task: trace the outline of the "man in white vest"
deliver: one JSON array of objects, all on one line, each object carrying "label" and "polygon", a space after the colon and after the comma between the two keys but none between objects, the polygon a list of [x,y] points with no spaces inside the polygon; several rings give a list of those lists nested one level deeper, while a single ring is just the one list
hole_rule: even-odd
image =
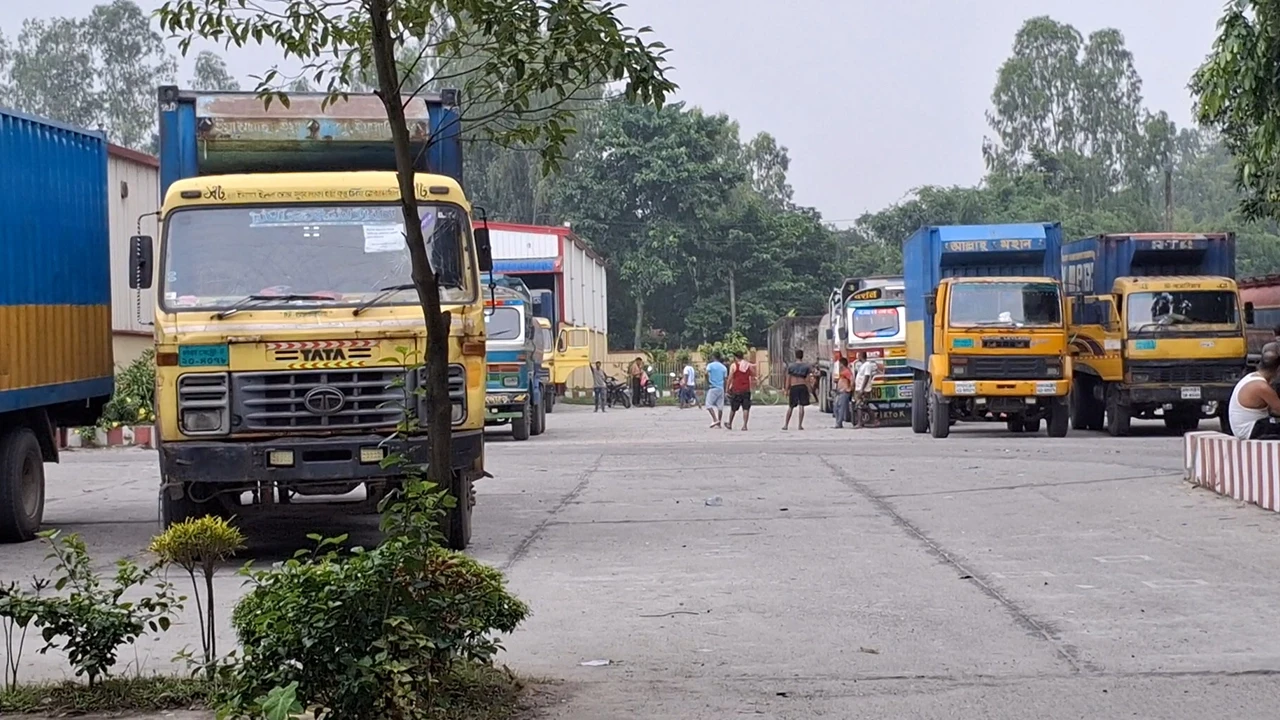
[{"label": "man in white vest", "polygon": [[1272,384],[1280,373],[1280,344],[1272,342],[1264,346],[1256,371],[1245,376],[1237,383],[1229,402],[1228,417],[1234,436],[1241,440],[1248,440],[1268,438],[1280,438],[1280,424],[1271,422],[1272,416],[1280,416],[1280,398]]}]

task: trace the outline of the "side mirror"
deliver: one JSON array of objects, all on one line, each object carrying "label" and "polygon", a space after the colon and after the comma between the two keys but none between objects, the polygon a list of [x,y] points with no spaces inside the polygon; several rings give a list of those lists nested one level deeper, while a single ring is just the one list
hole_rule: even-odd
[{"label": "side mirror", "polygon": [[932,316],[936,314],[937,310],[937,297],[936,292],[928,295],[924,298],[926,314]]},{"label": "side mirror", "polygon": [[480,272],[492,272],[494,266],[489,231],[488,227],[481,227],[473,230],[473,235],[477,252],[479,268]]},{"label": "side mirror", "polygon": [[826,328],[826,340],[834,340],[834,333],[832,328]]},{"label": "side mirror", "polygon": [[130,288],[135,290],[148,289],[152,287],[154,269],[153,265],[154,257],[153,239],[149,236],[133,236],[130,240]]},{"label": "side mirror", "polygon": [[1255,324],[1255,308],[1253,302],[1246,302],[1244,305],[1244,314],[1245,324],[1251,326]]}]

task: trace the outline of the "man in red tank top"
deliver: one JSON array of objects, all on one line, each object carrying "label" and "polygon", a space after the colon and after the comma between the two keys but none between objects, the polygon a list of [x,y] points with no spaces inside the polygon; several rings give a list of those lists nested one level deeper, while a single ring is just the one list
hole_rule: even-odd
[{"label": "man in red tank top", "polygon": [[726,425],[727,429],[732,430],[737,411],[741,408],[743,412],[743,421],[742,430],[747,431],[752,400],[752,385],[754,377],[754,366],[744,359],[744,352],[735,352],[735,358],[729,370],[730,415]]}]

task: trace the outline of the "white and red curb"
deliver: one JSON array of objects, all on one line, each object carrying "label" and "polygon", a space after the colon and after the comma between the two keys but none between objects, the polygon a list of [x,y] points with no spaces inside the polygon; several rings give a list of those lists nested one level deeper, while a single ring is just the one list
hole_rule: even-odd
[{"label": "white and red curb", "polygon": [[1268,510],[1280,512],[1280,441],[1270,440],[1241,441],[1232,436],[1209,431],[1187,433],[1184,437],[1184,459],[1185,477],[1188,481],[1222,495],[1253,504]]},{"label": "white and red curb", "polygon": [[93,447],[97,448],[114,447],[137,447],[156,448],[156,434],[153,426],[147,425],[123,426],[108,429],[100,428],[93,428],[92,435],[88,437],[77,428],[63,428],[59,430],[59,444],[62,449]]}]

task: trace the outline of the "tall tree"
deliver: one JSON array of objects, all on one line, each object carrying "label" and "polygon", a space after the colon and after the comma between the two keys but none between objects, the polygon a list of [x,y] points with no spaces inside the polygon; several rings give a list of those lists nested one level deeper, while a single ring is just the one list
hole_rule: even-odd
[{"label": "tall tree", "polygon": [[[561,104],[582,88],[605,82],[621,82],[628,98],[659,105],[675,85],[665,78],[665,47],[645,40],[647,29],[633,30],[616,18],[615,7],[584,0],[391,0],[282,0],[278,2],[230,3],[225,0],[172,0],[159,10],[163,28],[179,35],[184,51],[197,36],[242,45],[251,40],[270,42],[302,63],[303,70],[334,95],[353,85],[372,62],[392,134],[412,278],[422,307],[427,332],[425,425],[429,436],[428,478],[439,486],[454,490],[459,503],[469,502],[452,479],[451,405],[446,392],[450,314],[442,309],[439,280],[428,259],[416,200],[414,163],[404,111],[405,99],[423,91],[435,78],[429,78],[419,87],[409,87],[397,63],[397,54],[406,42],[421,42],[423,55],[430,53],[435,68],[474,53],[483,57],[480,69],[463,83],[463,97],[490,103],[491,113],[474,113],[471,105],[462,107],[462,122],[489,127],[495,137],[516,142],[541,143],[543,158],[552,167],[561,156],[574,110]],[[258,92],[287,101],[280,83],[286,76],[275,68],[264,75]],[[534,108],[529,102],[537,93],[550,93],[552,102]],[[437,35],[441,26],[452,30]]]},{"label": "tall tree", "polygon": [[743,146],[743,150],[745,162],[750,173],[752,189],[762,197],[779,207],[788,207],[793,199],[793,190],[787,179],[790,164],[790,160],[787,148],[778,144],[775,138],[767,132],[760,132]]},{"label": "tall tree", "polygon": [[1258,0],[1231,0],[1218,24],[1218,34],[1211,53],[1192,78],[1191,87],[1197,102],[1197,117],[1200,122],[1219,131],[1235,162],[1237,182],[1245,193],[1243,209],[1250,218],[1280,218],[1280,86],[1275,81],[1280,75],[1280,5]]},{"label": "tall tree", "polygon": [[1026,163],[1034,152],[1060,153],[1079,149],[1079,99],[1080,54],[1083,44],[1083,37],[1074,27],[1058,22],[1047,16],[1039,16],[1027,20],[1015,36],[1012,56],[999,68],[997,83],[992,94],[993,109],[987,113],[988,122],[996,132],[998,143],[988,145],[988,163],[993,166],[1003,163]]},{"label": "tall tree", "polygon": [[94,58],[87,32],[81,20],[68,18],[52,18],[47,20],[27,19],[23,23],[12,52],[8,102],[18,110],[62,121],[77,126],[93,129],[104,126],[103,97],[96,91]]},{"label": "tall tree", "polygon": [[203,91],[237,91],[241,89],[238,80],[229,71],[225,61],[219,54],[206,50],[198,53],[195,60],[193,76],[190,82],[192,89]]}]

